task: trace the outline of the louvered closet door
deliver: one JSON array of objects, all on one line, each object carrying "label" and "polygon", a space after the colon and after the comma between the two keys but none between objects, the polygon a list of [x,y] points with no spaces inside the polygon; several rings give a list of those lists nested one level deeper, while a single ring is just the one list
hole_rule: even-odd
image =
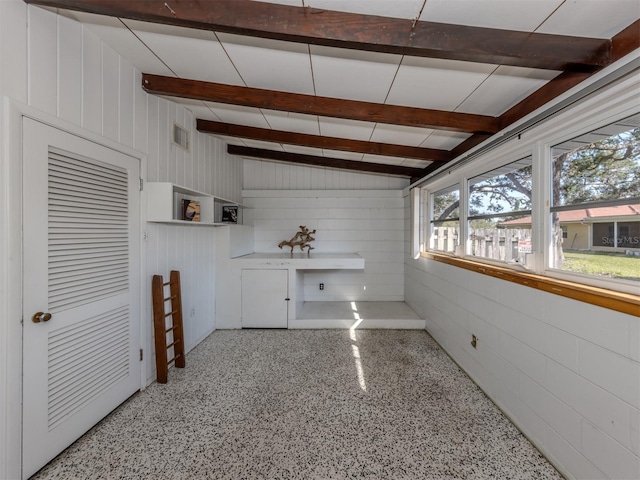
[{"label": "louvered closet door", "polygon": [[140,387],[139,334],[140,330],[139,225],[139,161],[131,157],[25,118],[23,151],[24,161],[23,211],[24,239],[23,478],[29,477],[136,391]]}]

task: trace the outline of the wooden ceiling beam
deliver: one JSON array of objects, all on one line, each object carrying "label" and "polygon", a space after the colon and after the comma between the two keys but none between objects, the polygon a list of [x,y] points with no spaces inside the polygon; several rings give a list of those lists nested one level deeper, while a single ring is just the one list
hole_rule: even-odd
[{"label": "wooden ceiling beam", "polygon": [[591,73],[573,72],[564,72],[548,82],[543,86],[517,104],[512,107],[500,116],[500,124],[505,128],[572,88],[588,78],[592,75]]},{"label": "wooden ceiling beam", "polygon": [[394,157],[407,158],[436,162],[450,161],[451,157],[449,151],[408,146],[322,136],[266,129],[197,119],[197,130],[203,133],[222,135],[284,144],[295,145],[333,150],[345,151]]},{"label": "wooden ceiling beam", "polygon": [[[500,128],[505,128],[577,85],[591,76],[594,72],[590,73],[586,72],[564,72],[544,85],[539,89],[501,115],[499,118]],[[616,61],[640,47],[640,35],[637,34],[640,30],[640,20],[637,20],[613,37],[611,41],[612,45],[611,58]]]},{"label": "wooden ceiling beam", "polygon": [[150,94],[161,95],[281,111],[328,117],[406,126],[428,128],[468,133],[496,133],[498,129],[498,121],[496,117],[445,111],[350,100],[238,86],[149,74],[142,74],[142,88]]},{"label": "wooden ceiling beam", "polygon": [[451,150],[452,158],[455,158],[464,153],[488,139],[491,135],[478,134],[470,137],[455,147]]},{"label": "wooden ceiling beam", "polygon": [[332,168],[381,174],[403,176],[413,178],[420,178],[423,174],[423,169],[391,165],[357,161],[353,161],[333,158],[299,154],[240,146],[228,145],[227,150],[229,154],[234,155],[299,164],[328,167]]},{"label": "wooden ceiling beam", "polygon": [[427,57],[565,71],[592,71],[610,63],[611,40],[524,32],[394,18],[267,3],[245,0],[201,0],[197,2],[185,0],[65,0],[23,0],[27,3],[142,21],[309,44],[422,57]]},{"label": "wooden ceiling beam", "polygon": [[640,47],[640,18],[612,38],[612,48],[610,61],[612,62],[616,61]]},{"label": "wooden ceiling beam", "polygon": [[[498,118],[500,129],[506,128],[564,93],[590,77],[594,72],[564,72],[548,82],[526,98],[506,111]],[[612,46],[611,61],[616,61],[640,47],[640,19],[636,21],[614,36],[611,40]],[[482,134],[477,134],[470,137],[452,150],[452,158],[456,158],[485,140],[486,136]],[[429,173],[441,165],[433,165],[428,167]]]}]

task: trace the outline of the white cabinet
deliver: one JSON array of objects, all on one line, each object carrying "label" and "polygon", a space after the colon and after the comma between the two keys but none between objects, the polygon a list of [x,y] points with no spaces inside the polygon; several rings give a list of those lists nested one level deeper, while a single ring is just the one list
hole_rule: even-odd
[{"label": "white cabinet", "polygon": [[[238,224],[242,224],[242,210],[245,206],[233,201],[191,189],[167,182],[150,182],[145,185],[147,193],[147,221],[153,222],[179,224],[195,226],[205,226],[228,225],[229,223],[222,222],[223,206],[228,205],[237,207],[238,215]],[[182,219],[182,203],[184,199],[198,201],[200,205],[200,222],[186,221]]]},{"label": "white cabinet", "polygon": [[288,270],[268,269],[261,270],[243,269],[241,277],[241,324],[242,328],[287,328],[288,324]]}]

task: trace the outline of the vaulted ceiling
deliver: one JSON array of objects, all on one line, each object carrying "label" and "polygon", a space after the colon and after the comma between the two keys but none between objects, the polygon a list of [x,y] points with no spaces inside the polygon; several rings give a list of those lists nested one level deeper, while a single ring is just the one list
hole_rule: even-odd
[{"label": "vaulted ceiling", "polygon": [[445,0],[282,0],[269,2],[238,0],[24,0],[30,3],[56,8],[82,22],[143,72],[141,87],[151,94],[165,96],[185,105],[197,116],[197,130],[225,139],[230,155],[419,178],[491,137],[640,46],[640,6],[636,0]]}]

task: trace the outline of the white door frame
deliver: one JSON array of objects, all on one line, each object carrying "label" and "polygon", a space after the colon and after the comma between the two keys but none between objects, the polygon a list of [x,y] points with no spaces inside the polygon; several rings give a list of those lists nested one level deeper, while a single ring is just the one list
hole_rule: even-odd
[{"label": "white door frame", "polygon": [[[23,174],[22,129],[23,117],[26,117],[140,160],[140,176],[146,180],[147,168],[147,158],[145,154],[11,99],[4,96],[2,113],[5,130],[3,154],[0,158],[0,236],[4,238],[0,242],[0,294],[4,293],[6,301],[0,312],[0,478],[21,478],[22,458],[21,446],[22,442],[22,301],[23,297],[22,254],[22,227],[23,221],[22,208]],[[141,229],[139,266],[141,277],[139,296],[140,306],[140,347],[149,353],[149,343],[143,323],[148,317],[148,304],[145,300],[146,244],[143,239],[146,221],[146,195],[143,190],[140,201],[140,213]],[[140,388],[144,389],[146,385],[146,375],[145,362],[141,362]],[[15,200],[9,205],[10,198]]]}]

